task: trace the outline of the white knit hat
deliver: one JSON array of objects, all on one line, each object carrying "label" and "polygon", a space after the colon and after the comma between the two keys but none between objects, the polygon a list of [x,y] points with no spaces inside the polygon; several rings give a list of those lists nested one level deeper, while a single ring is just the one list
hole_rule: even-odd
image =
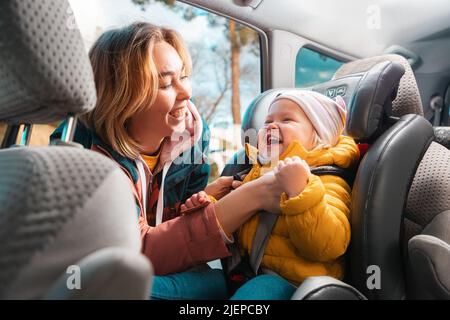
[{"label": "white knit hat", "polygon": [[283,99],[288,99],[298,104],[309,119],[318,135],[319,140],[318,145],[322,145],[325,147],[333,147],[337,144],[345,126],[346,120],[346,105],[344,100],[339,96],[334,100],[314,91],[302,90],[294,90],[281,94],[274,99],[271,105],[277,101]]}]

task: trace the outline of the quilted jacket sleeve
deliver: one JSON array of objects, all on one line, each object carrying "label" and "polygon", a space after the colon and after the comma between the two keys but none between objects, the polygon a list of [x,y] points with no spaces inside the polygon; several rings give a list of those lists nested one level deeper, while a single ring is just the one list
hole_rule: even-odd
[{"label": "quilted jacket sleeve", "polygon": [[288,199],[287,195],[283,194],[281,201],[282,216],[280,218],[286,220],[289,236],[292,242],[302,256],[312,261],[328,262],[336,259],[345,253],[350,240],[350,225],[349,221],[350,209],[350,194],[351,190],[344,180],[338,177],[329,175],[320,177],[312,175],[306,188],[300,195],[294,198]]}]

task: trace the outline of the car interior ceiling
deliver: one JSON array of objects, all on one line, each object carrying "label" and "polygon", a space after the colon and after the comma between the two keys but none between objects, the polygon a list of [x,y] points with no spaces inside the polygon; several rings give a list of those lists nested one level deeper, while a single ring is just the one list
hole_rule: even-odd
[{"label": "car interior ceiling", "polygon": [[[301,5],[296,1],[289,1],[280,7],[277,2],[261,1],[255,9],[245,1],[214,2],[203,0],[180,0],[183,2],[216,12],[225,14],[267,32],[271,30],[284,30],[324,46],[358,58],[364,58],[389,53],[396,53],[410,59],[408,52],[417,57],[417,63],[412,65],[421,94],[425,118],[433,124],[435,120],[435,111],[431,106],[431,99],[437,96],[444,98],[450,81],[450,8],[446,0],[433,0],[429,2],[397,0],[377,5],[382,15],[382,24],[378,30],[370,30],[366,28],[361,28],[361,23],[365,25],[365,21],[359,21],[360,13],[365,12],[372,2],[368,1],[358,1],[358,3],[336,5],[330,1],[323,1],[319,9],[317,1],[302,1]],[[448,103],[442,106],[441,118],[439,124],[443,126],[449,126]],[[333,33],[318,23],[324,19],[334,26]],[[415,19],[409,19],[409,13],[420,12],[420,16]],[[267,15],[275,10],[280,14],[267,19]],[[320,14],[323,19],[312,19],[313,15]],[[399,51],[392,51],[393,47],[403,48]],[[342,19],[346,20],[345,24],[339,23]],[[365,45],[361,46],[360,41],[364,40]],[[351,29],[353,32],[343,32]],[[336,32],[341,36],[336,38]],[[404,13],[399,17],[398,12]]]}]

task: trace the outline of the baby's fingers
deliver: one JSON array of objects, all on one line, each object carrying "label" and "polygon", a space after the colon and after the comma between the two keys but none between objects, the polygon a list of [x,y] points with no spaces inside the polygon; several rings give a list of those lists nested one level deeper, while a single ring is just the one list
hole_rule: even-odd
[{"label": "baby's fingers", "polygon": [[291,158],[294,163],[304,162],[304,160],[297,156],[295,156]]},{"label": "baby's fingers", "polygon": [[202,205],[206,203],[211,201],[206,192],[202,191],[198,193],[193,195],[190,199],[191,199],[193,205],[196,206]]},{"label": "baby's fingers", "polygon": [[198,194],[194,194],[190,199],[192,203],[193,206],[197,206],[203,202],[205,200],[201,200],[205,198],[203,198]]},{"label": "baby's fingers", "polygon": [[207,198],[207,193],[205,191],[201,191],[195,195],[199,196],[197,197],[200,198]]},{"label": "baby's fingers", "polygon": [[194,207],[196,205],[193,202],[193,197],[195,196],[192,196],[192,197],[187,200],[186,199],[185,205],[187,209]]}]

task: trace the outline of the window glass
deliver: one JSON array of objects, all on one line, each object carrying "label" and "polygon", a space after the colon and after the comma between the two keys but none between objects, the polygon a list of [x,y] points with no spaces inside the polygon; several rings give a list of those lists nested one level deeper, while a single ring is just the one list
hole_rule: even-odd
[{"label": "window glass", "polygon": [[296,58],[295,81],[296,87],[307,87],[330,80],[338,69],[344,62],[335,59],[313,50],[305,47],[302,47],[299,51]]},{"label": "window glass", "polygon": [[[193,72],[191,79],[193,90],[192,100],[211,129],[210,156],[213,172],[211,179],[215,179],[220,173],[226,163],[237,150],[241,148],[240,137],[241,120],[246,109],[255,96],[260,93],[261,87],[259,34],[253,30],[233,21],[186,4],[171,0],[115,0],[113,6],[110,0],[69,0],[74,19],[68,21],[68,25],[76,24],[80,30],[87,51],[102,33],[112,28],[122,27],[137,21],[143,21],[175,29],[181,34],[189,49],[193,63]],[[48,145],[48,136],[54,128],[55,124],[48,126],[34,126],[30,143],[34,145]],[[6,126],[0,126],[0,133],[2,136]]]},{"label": "window glass", "polygon": [[86,45],[89,49],[99,35],[111,28],[124,26],[136,21],[143,21],[175,29],[181,34],[189,49],[193,63],[193,72],[191,78],[193,91],[192,100],[211,129],[210,153],[210,162],[212,166],[211,180],[217,178],[226,163],[241,146],[240,137],[241,119],[247,107],[256,95],[260,93],[260,53],[259,36],[257,32],[234,21],[180,2],[171,0],[115,0],[112,6],[110,0],[69,0]]}]

